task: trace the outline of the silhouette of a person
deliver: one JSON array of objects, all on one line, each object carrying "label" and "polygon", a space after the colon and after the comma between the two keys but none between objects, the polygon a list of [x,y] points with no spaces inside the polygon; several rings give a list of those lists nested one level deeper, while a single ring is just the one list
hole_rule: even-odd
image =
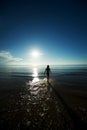
[{"label": "silhouette of a person", "polygon": [[49,78],[51,70],[50,69],[50,68],[48,64],[45,70],[45,72],[47,76],[47,82],[49,82]]}]

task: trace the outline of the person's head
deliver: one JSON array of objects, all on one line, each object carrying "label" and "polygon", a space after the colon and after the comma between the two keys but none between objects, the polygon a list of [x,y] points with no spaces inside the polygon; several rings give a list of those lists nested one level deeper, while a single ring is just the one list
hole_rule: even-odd
[{"label": "person's head", "polygon": [[47,65],[47,68],[49,68],[49,65]]}]

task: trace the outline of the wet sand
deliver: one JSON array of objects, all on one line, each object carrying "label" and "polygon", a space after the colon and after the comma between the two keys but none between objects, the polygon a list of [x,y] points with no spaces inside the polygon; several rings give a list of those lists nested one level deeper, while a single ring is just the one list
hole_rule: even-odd
[{"label": "wet sand", "polygon": [[[85,103],[83,107],[77,102],[80,102],[82,98],[81,96],[85,94],[80,94],[80,98],[77,93],[67,91],[67,89],[64,90],[63,87],[61,89],[60,84],[55,84],[51,79],[49,83],[47,83],[46,79],[43,79],[43,80],[32,82],[33,81],[27,82],[26,81],[26,85],[22,85],[21,87],[17,87],[12,90],[8,89],[10,90],[6,91],[6,95],[1,98],[3,99],[0,99],[0,130],[4,129],[9,130],[27,130],[25,129],[33,130],[37,130],[35,129],[42,130],[73,130],[83,127],[81,128],[85,128],[87,124],[87,110],[85,106]],[[79,97],[77,99],[76,96],[78,96]],[[56,87],[53,86],[57,85],[56,86]],[[77,100],[77,101],[75,100],[76,98]],[[79,124],[80,122],[80,126]]]},{"label": "wet sand", "polygon": [[79,84],[79,86],[71,84],[68,85],[61,83],[56,84],[56,81],[53,86],[53,88],[57,96],[59,95],[62,100],[63,104],[65,104],[65,105],[67,109],[67,110],[69,109],[68,113],[69,111],[69,113],[71,117],[74,121],[74,124],[75,122],[77,128],[80,129],[87,128],[87,91],[83,90],[82,89],[82,85]]}]

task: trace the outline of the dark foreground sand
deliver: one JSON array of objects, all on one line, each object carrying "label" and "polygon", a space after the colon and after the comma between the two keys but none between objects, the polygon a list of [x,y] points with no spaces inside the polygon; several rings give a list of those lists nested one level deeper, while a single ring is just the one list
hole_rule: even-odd
[{"label": "dark foreground sand", "polygon": [[[7,95],[2,97],[2,99],[0,99],[0,130],[4,129],[9,130],[27,130],[25,129],[34,130],[41,130],[71,130],[84,129],[86,126],[87,128],[87,111],[86,107],[85,102],[83,103],[82,97],[84,94],[82,93],[77,93],[66,91],[57,84],[57,89],[55,89],[54,85],[55,85],[51,79],[49,84],[48,82],[47,84],[46,79],[35,82],[32,82],[26,83],[26,87],[24,84],[22,87],[16,88],[14,90],[10,90],[6,91]],[[85,94],[85,98],[87,98],[86,95],[87,94]]]}]

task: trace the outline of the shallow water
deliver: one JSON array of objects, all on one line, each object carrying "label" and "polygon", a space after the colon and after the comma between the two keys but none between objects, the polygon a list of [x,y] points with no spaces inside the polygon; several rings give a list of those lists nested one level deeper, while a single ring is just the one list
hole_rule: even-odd
[{"label": "shallow water", "polygon": [[[12,86],[15,86],[19,84],[25,84],[27,80],[28,81],[31,81],[36,78],[41,79],[45,78],[47,76],[45,75],[44,74],[45,66],[32,67],[24,66],[10,66],[6,68],[3,68],[5,67],[0,68],[0,89],[4,89],[6,85],[6,89],[8,89],[7,86],[12,88]],[[87,66],[50,66],[51,68],[51,73],[50,78],[56,81],[56,82],[60,82],[62,85],[62,83],[65,84],[73,84],[79,86],[83,85],[82,90],[83,90],[87,91]],[[80,88],[81,90],[81,87]]]},{"label": "shallow water", "polygon": [[[55,98],[55,96],[51,95],[52,91],[52,87],[54,87],[56,91],[59,86],[60,83],[60,87],[65,87],[66,91],[71,90],[85,92],[87,91],[87,68],[82,66],[62,66],[64,67],[51,66],[51,70],[52,72],[50,78],[50,84],[47,83],[46,75],[44,75],[44,66],[39,66],[41,67],[15,67],[1,68],[0,71],[0,114],[1,112],[0,119],[0,128],[3,129],[7,127],[10,129],[14,128],[16,129],[27,128],[35,128],[42,129],[43,124],[44,125],[44,129],[47,128],[47,130],[51,127],[54,129],[60,128],[63,129],[72,129],[72,120],[69,116],[65,109],[63,104],[61,104],[59,98],[58,101]],[[84,109],[86,114],[86,110],[81,107],[77,107],[84,111]],[[66,120],[66,125],[61,125],[65,124],[63,120]],[[6,126],[6,127],[3,126],[7,125]],[[63,113],[64,115],[61,114]],[[45,123],[42,122],[44,121]]]}]

